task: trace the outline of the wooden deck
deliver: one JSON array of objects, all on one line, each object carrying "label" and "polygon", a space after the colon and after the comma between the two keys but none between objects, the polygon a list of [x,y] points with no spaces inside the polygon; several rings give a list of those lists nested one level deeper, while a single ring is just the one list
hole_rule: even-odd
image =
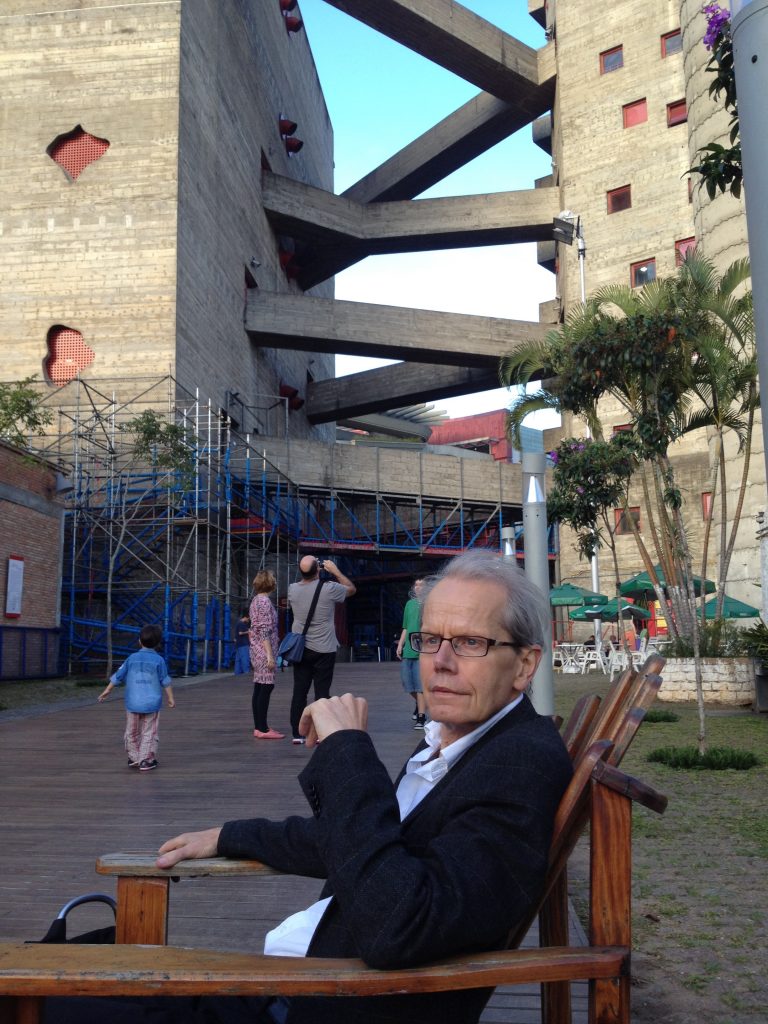
[{"label": "wooden deck", "polygon": [[[176,708],[162,710],[158,770],[144,773],[128,768],[122,746],[124,712],[120,691],[105,705],[96,704],[97,688],[84,691],[84,700],[37,711],[0,713],[0,776],[3,842],[0,846],[0,940],[41,938],[62,904],[75,895],[92,891],[114,892],[114,881],[94,874],[95,856],[113,851],[150,851],[175,834],[251,815],[280,816],[309,813],[295,776],[311,753],[289,742],[253,740],[249,679],[228,675],[175,681]],[[322,884],[315,880],[280,876],[255,882],[251,879],[183,880],[172,887],[169,943],[245,951],[260,950],[264,932],[316,898]],[[400,687],[397,663],[338,664],[333,687],[336,694],[351,690],[369,699],[370,727],[381,759],[394,776],[420,739],[410,718],[412,704]],[[483,1021],[534,1024],[540,1020],[537,987],[498,990],[482,1017]],[[272,701],[270,725],[286,733],[292,675],[280,674]],[[70,916],[70,935],[109,923],[109,908],[97,905],[75,909]],[[574,985],[574,1021],[586,1020],[586,985]]]}]

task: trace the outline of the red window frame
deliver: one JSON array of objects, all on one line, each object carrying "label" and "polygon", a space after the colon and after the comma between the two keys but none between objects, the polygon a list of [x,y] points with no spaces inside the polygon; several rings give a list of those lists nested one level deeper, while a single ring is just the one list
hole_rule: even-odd
[{"label": "red window frame", "polygon": [[654,257],[648,259],[635,262],[630,265],[630,281],[633,288],[639,287],[656,280],[656,261]]},{"label": "red window frame", "polygon": [[712,492],[701,492],[702,519],[705,521],[709,519],[712,510],[713,498]]},{"label": "red window frame", "polygon": [[[681,28],[677,29],[661,35],[660,40],[662,58],[664,58],[682,52],[682,45]],[[670,48],[669,43],[674,40],[678,41]]]},{"label": "red window frame", "polygon": [[[600,74],[602,75],[610,73],[623,67],[623,44],[619,45],[602,52],[599,54]],[[618,62],[611,59],[618,56]]]},{"label": "red window frame", "polygon": [[669,128],[687,122],[687,106],[685,98],[667,104],[667,124]]},{"label": "red window frame", "polygon": [[618,508],[614,509],[615,527],[615,536],[621,536],[632,535],[632,530],[627,521],[627,513],[631,516],[640,532],[641,527],[640,512],[640,506],[629,506],[626,510]]},{"label": "red window frame", "polygon": [[675,260],[676,266],[680,266],[689,250],[696,248],[696,240],[695,236],[678,240],[674,242],[675,254]]},{"label": "red window frame", "polygon": [[648,118],[647,107],[647,98],[643,98],[629,103],[622,106],[623,127],[626,129],[647,122]]},{"label": "red window frame", "polygon": [[632,204],[631,191],[631,185],[626,185],[606,192],[607,212],[609,215],[626,210],[631,208]]}]

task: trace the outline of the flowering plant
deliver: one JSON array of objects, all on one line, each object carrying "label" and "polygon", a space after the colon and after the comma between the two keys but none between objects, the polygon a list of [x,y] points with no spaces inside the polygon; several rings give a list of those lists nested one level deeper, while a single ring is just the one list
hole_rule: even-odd
[{"label": "flowering plant", "polygon": [[703,6],[702,11],[707,19],[707,27],[703,40],[705,46],[711,53],[705,70],[716,75],[709,87],[709,94],[715,100],[719,100],[722,94],[724,107],[731,113],[729,138],[730,146],[724,146],[718,143],[709,143],[699,149],[700,163],[690,168],[689,173],[695,172],[700,174],[702,179],[700,184],[705,186],[710,199],[714,198],[718,190],[723,193],[728,190],[736,198],[740,197],[743,174],[734,68],[730,12],[721,8],[718,3],[714,2]]}]

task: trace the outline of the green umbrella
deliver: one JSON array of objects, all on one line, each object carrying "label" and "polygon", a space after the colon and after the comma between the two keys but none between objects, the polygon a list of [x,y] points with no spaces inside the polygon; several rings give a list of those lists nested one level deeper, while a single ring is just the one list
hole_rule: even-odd
[{"label": "green umbrella", "polygon": [[566,582],[550,590],[550,605],[556,607],[592,605],[605,604],[608,600],[607,596],[590,591],[586,589]]},{"label": "green umbrella", "polygon": [[[759,609],[726,595],[723,604],[722,617],[727,619],[742,618],[754,618],[759,617],[761,613]],[[705,615],[707,619],[715,619],[716,598],[713,598],[705,603]]]},{"label": "green umbrella", "polygon": [[[592,606],[576,609],[569,613],[569,619],[576,621],[587,621],[599,618],[605,621],[615,622],[618,618],[618,608],[617,599],[614,599],[601,606]],[[644,621],[651,618],[650,612],[636,605],[622,602],[621,609],[622,618],[631,618]]]},{"label": "green umbrella", "polygon": [[[649,595],[655,600],[655,589],[647,571],[638,574],[620,585],[620,594],[624,597],[630,597],[637,598]],[[655,565],[655,572],[662,588],[666,589],[666,579],[660,565]],[[698,597],[701,593],[702,580],[699,576],[693,576],[694,592]],[[704,583],[704,593],[714,593],[716,589],[715,583],[707,579]]]}]

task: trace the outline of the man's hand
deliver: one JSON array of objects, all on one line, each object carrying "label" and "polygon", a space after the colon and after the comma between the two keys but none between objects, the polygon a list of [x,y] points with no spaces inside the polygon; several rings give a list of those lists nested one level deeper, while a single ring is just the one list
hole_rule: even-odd
[{"label": "man's hand", "polygon": [[299,733],[306,737],[306,745],[311,748],[336,731],[355,729],[366,731],[367,727],[368,708],[366,700],[348,693],[341,696],[317,700],[305,708],[299,724]]},{"label": "man's hand", "polygon": [[202,831],[183,834],[165,842],[160,848],[156,866],[162,868],[170,868],[180,861],[187,859],[199,859],[217,856],[218,846],[218,840],[222,827],[218,827]]}]

